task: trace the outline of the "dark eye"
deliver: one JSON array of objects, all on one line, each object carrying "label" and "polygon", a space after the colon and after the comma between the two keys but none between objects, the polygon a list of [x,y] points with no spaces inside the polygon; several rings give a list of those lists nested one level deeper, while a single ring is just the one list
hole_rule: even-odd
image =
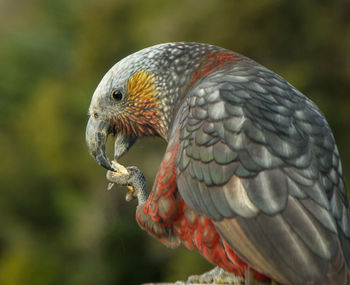
[{"label": "dark eye", "polygon": [[112,96],[114,100],[118,101],[122,100],[123,96],[122,92],[119,90],[115,90],[112,92]]}]

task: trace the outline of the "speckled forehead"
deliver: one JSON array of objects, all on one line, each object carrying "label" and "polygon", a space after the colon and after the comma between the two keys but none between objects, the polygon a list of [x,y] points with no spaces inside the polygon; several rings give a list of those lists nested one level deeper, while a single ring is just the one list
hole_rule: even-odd
[{"label": "speckled forehead", "polygon": [[124,58],[115,64],[104,76],[97,87],[95,91],[91,102],[91,106],[98,105],[99,99],[103,97],[106,93],[110,93],[112,89],[118,86],[124,86],[125,84],[132,74],[142,67],[145,68],[146,64],[145,63],[145,54],[146,56],[145,50],[141,50]]},{"label": "speckled forehead", "polygon": [[105,85],[113,86],[117,86],[121,84],[125,84],[132,74],[133,74],[140,69],[149,69],[152,61],[148,60],[147,61],[148,55],[144,50],[141,51],[128,56],[121,60],[112,67],[107,73],[103,79]]},{"label": "speckled forehead", "polygon": [[208,45],[204,45],[191,43],[166,43],[146,48],[128,56],[116,63],[107,73],[100,83],[107,86],[110,85],[116,85],[120,82],[124,82],[135,72],[140,69],[156,71],[159,68],[168,66],[169,62],[178,61],[185,63],[194,58],[198,58],[202,55],[208,52]]}]

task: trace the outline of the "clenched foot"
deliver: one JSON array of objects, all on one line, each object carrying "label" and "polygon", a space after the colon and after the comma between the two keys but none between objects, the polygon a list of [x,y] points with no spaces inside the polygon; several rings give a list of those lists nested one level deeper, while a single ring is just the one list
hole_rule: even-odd
[{"label": "clenched foot", "polygon": [[146,183],[145,178],[143,174],[138,168],[133,166],[125,168],[124,166],[112,160],[112,167],[117,170],[117,172],[111,171],[107,171],[106,177],[110,182],[108,186],[108,191],[112,188],[114,184],[122,185],[123,186],[127,186],[129,190],[126,194],[126,201],[130,201],[136,198],[138,199],[138,203],[141,204],[145,202],[147,198]]},{"label": "clenched foot", "polygon": [[230,273],[219,267],[215,267],[215,268],[201,275],[194,275],[189,277],[187,281],[189,283],[211,284],[226,284],[243,285],[244,283],[244,278],[239,276],[237,276],[232,273]]}]

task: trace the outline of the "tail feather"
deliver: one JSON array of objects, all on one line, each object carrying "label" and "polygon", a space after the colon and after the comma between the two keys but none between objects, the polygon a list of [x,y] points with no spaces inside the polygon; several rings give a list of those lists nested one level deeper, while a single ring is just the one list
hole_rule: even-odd
[{"label": "tail feather", "polygon": [[339,238],[340,240],[341,245],[343,252],[344,257],[349,268],[350,268],[350,242],[349,238],[346,237],[342,230],[338,227]]},{"label": "tail feather", "polygon": [[[339,244],[342,242],[338,242],[338,250],[337,254],[330,262],[328,268],[327,277],[323,285],[350,285],[350,268],[348,264],[348,261],[349,257],[348,255],[346,260],[346,253],[344,249],[343,244]],[[349,250],[349,240],[347,240],[347,250]]]}]

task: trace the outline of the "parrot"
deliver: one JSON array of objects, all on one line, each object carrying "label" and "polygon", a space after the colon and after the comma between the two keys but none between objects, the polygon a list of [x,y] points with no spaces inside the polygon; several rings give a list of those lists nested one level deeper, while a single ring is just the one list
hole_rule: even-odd
[{"label": "parrot", "polygon": [[[188,283],[227,284],[271,284],[350,285],[350,233],[348,199],[339,153],[331,129],[320,109],[309,99],[280,76],[251,59],[228,49],[208,44],[192,42],[172,42],[155,45],[136,52],[120,60],[105,74],[92,96],[86,130],[86,142],[89,153],[106,171],[110,188],[115,184],[127,186],[126,201],[137,199],[136,220],[140,227],[168,247],[175,248],[182,245],[191,250],[195,249],[215,267],[209,272],[189,277]],[[141,137],[158,136],[166,141],[167,146],[150,193],[148,193],[144,175],[136,166],[123,166],[117,162]],[[114,160],[110,160],[106,152],[106,144],[109,136],[114,137]]]}]

